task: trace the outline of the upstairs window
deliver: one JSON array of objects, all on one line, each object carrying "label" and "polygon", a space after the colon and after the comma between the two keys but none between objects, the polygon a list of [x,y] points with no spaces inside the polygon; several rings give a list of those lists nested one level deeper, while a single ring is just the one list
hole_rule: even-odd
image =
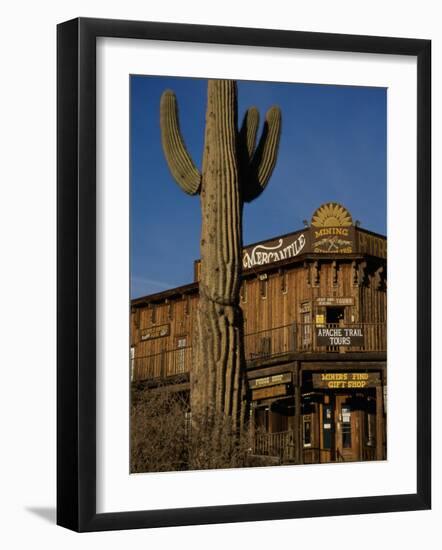
[{"label": "upstairs window", "polygon": [[240,296],[241,302],[246,303],[247,301],[247,284],[246,280],[243,280],[240,289]]},{"label": "upstairs window", "polygon": [[267,297],[267,285],[268,281],[267,276],[265,273],[264,275],[260,275],[259,279],[260,281],[260,295],[262,299],[266,299]]}]

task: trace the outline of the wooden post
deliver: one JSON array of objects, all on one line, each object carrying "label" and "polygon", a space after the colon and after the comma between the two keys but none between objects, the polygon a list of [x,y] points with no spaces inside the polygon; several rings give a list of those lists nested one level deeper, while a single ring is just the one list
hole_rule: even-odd
[{"label": "wooden post", "polygon": [[383,387],[380,383],[380,385],[376,386],[376,460],[383,460],[383,417]]},{"label": "wooden post", "polygon": [[299,366],[299,362],[295,362],[294,381],[295,404],[294,427],[294,434],[295,456],[295,464],[303,464],[302,447],[302,441],[301,418],[301,375]]},{"label": "wooden post", "polygon": [[[346,347],[344,346],[340,346],[339,349],[339,353],[346,353]],[[345,325],[344,319],[340,319],[339,322],[339,327],[344,327]]]},{"label": "wooden post", "polygon": [[338,458],[337,447],[338,443],[337,434],[337,424],[336,419],[337,415],[336,406],[336,395],[334,392],[330,394],[330,401],[329,405],[331,409],[331,427],[332,425],[331,435],[330,460],[336,462]]},{"label": "wooden post", "polygon": [[256,423],[256,403],[252,401],[250,404],[249,415],[249,445],[251,449],[252,454],[256,453],[255,452],[255,445]]}]

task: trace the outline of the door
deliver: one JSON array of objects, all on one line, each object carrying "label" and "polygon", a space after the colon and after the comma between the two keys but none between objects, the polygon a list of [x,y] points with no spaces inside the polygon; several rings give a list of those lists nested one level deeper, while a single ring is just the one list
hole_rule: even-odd
[{"label": "door", "polygon": [[175,369],[175,374],[180,374],[186,372],[186,354],[187,338],[184,336],[177,338],[176,364]]},{"label": "door", "polygon": [[333,406],[328,395],[325,398],[326,402],[322,403],[320,409],[320,430],[321,434],[320,455],[320,463],[333,461],[333,454],[334,424],[334,415]]},{"label": "door", "polygon": [[327,307],[326,310],[326,322],[327,324],[338,325],[344,320],[344,311],[345,311],[344,307]]},{"label": "door", "polygon": [[[328,327],[336,327],[340,326],[344,323],[345,311],[345,307],[326,307],[326,323]],[[328,346],[327,351],[341,352],[345,352],[345,347],[341,346],[342,347],[336,346]]]},{"label": "door", "polygon": [[303,350],[308,350],[311,346],[312,337],[311,336],[312,332],[312,328],[311,324],[312,322],[311,315],[311,311],[305,311],[301,313],[301,346]]},{"label": "door", "polygon": [[360,460],[360,411],[356,410],[352,407],[351,398],[349,395],[336,395],[335,402],[335,437],[336,461],[355,461]]}]

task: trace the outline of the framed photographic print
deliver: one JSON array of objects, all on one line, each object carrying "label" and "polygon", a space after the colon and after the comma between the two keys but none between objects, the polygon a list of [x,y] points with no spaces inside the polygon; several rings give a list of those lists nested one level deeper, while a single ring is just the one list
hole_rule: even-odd
[{"label": "framed photographic print", "polygon": [[91,531],[428,509],[431,501],[430,388],[430,42],[425,40],[79,18],[58,25],[58,524],[77,531]]}]

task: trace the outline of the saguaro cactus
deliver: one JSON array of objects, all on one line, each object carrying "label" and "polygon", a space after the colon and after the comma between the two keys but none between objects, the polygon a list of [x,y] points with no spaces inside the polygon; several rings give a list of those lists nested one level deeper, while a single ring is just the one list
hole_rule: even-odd
[{"label": "saguaro cactus", "polygon": [[221,420],[229,420],[234,431],[239,429],[244,391],[243,380],[244,360],[243,325],[239,299],[242,247],[242,217],[243,203],[252,201],[263,191],[272,173],[276,160],[280,135],[281,117],[279,107],[269,108],[259,145],[255,148],[259,119],[258,109],[252,107],[246,113],[240,131],[237,125],[237,82],[230,80],[209,80],[202,173],[196,168],[186,149],[179,127],[177,102],[174,93],[168,90],[164,92],[161,99],[160,116],[163,150],[172,175],[182,189],[190,195],[200,194],[202,215],[201,244],[201,271],[199,287],[198,329],[194,346],[194,361],[191,372],[191,406],[193,418],[212,425]]}]

